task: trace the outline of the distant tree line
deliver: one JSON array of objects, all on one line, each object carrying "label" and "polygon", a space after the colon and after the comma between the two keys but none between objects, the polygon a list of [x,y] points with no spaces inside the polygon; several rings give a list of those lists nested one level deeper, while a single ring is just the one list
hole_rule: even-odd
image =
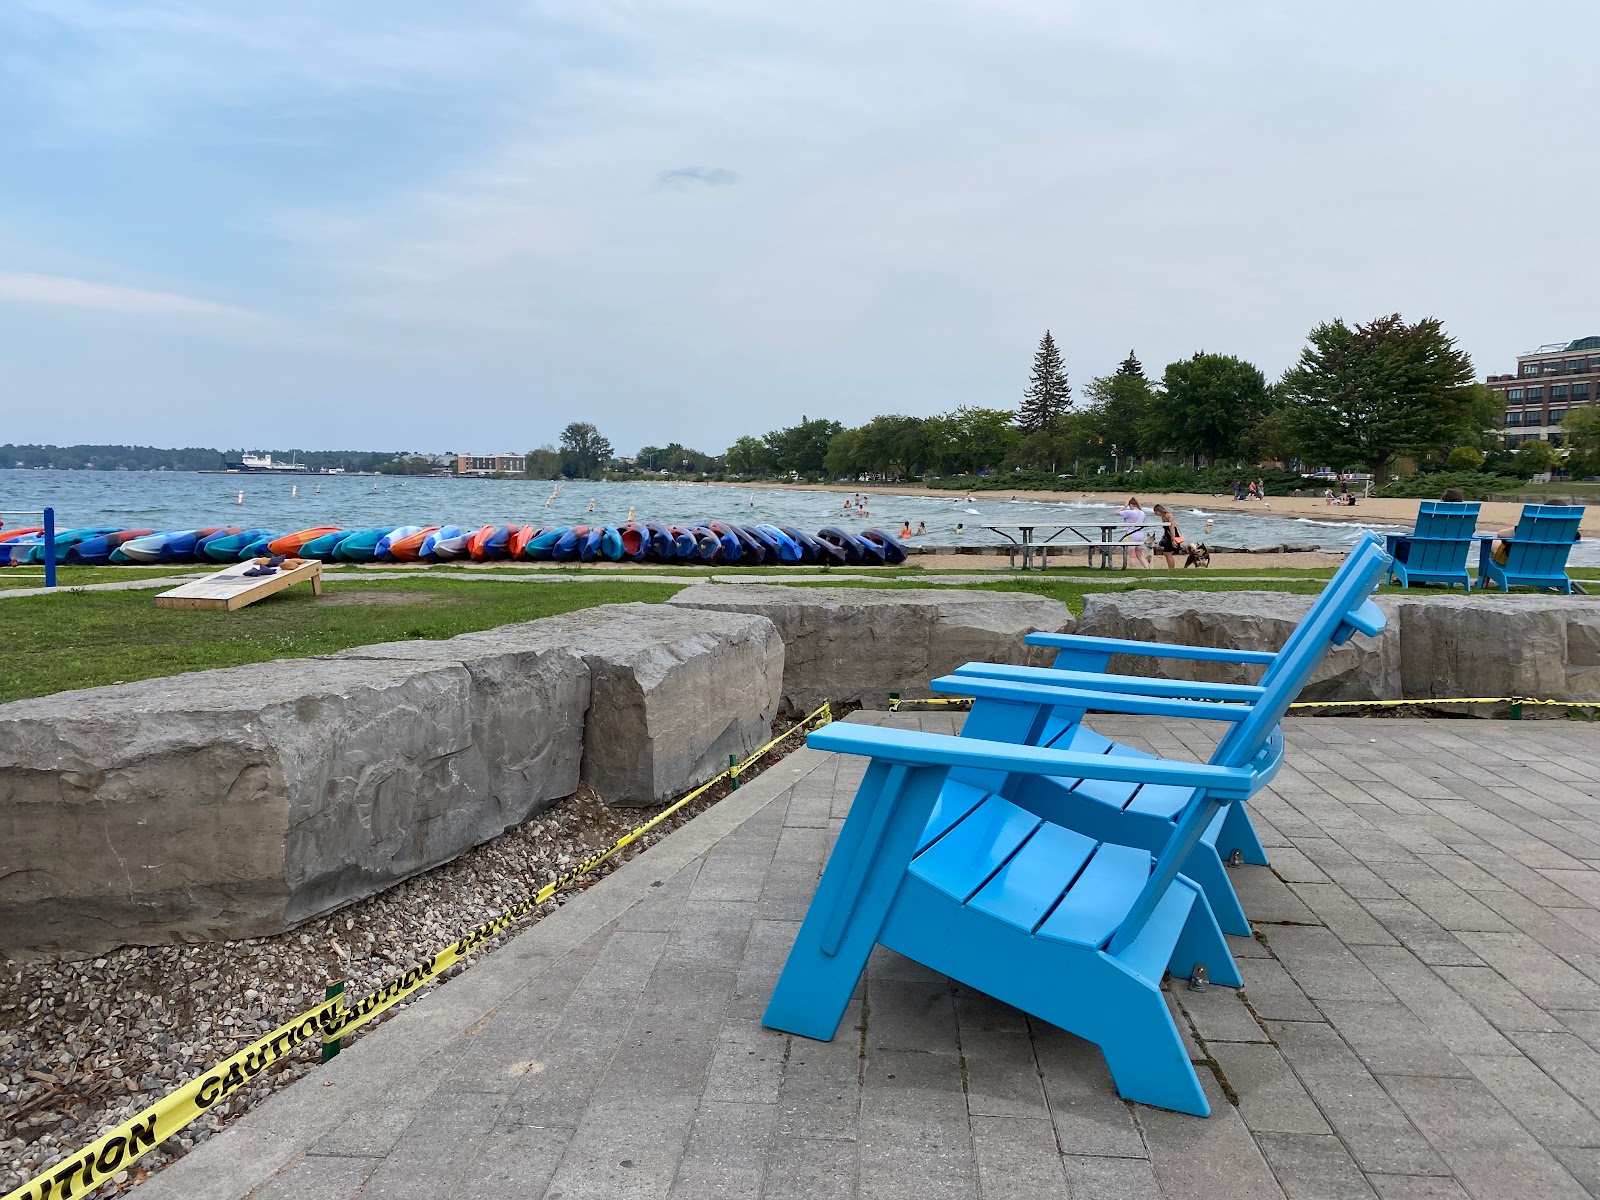
[{"label": "distant tree line", "polygon": [[[75,445],[69,446],[0,444],[0,468],[48,468],[61,470],[194,471],[221,470],[227,461],[238,461],[246,451],[191,447],[182,449],[123,445]],[[379,470],[383,465],[406,461],[406,456],[392,451],[314,451],[285,449],[264,451],[280,462],[295,461],[314,470],[341,468],[350,472]]]}]

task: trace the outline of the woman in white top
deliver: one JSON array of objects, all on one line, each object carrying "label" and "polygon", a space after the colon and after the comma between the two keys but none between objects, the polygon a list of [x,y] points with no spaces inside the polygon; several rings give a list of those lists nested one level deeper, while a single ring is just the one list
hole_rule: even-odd
[{"label": "woman in white top", "polygon": [[1137,527],[1124,534],[1123,541],[1129,545],[1129,555],[1133,565],[1140,567],[1148,566],[1144,554],[1144,532],[1142,528],[1145,522],[1145,514],[1136,497],[1131,497],[1119,514],[1123,523]]}]

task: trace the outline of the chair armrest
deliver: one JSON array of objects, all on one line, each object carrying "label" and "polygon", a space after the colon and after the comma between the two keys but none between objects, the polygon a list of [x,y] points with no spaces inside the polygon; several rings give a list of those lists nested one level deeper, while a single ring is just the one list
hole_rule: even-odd
[{"label": "chair armrest", "polygon": [[970,675],[1025,683],[1115,691],[1132,695],[1160,695],[1169,697],[1254,703],[1264,694],[1265,688],[1255,685],[1239,685],[1031,667],[1017,665],[971,662],[955,668],[954,674],[962,676]]},{"label": "chair armrest", "polygon": [[1248,799],[1256,780],[1256,772],[1248,769],[1195,764],[1163,759],[1078,753],[847,722],[835,722],[807,736],[807,745],[816,749],[869,756],[877,760],[912,766],[946,766],[1018,774],[1162,784],[1204,789],[1220,797]]},{"label": "chair armrest", "polygon": [[1094,653],[1124,654],[1166,658],[1270,664],[1276,661],[1276,653],[1221,648],[1145,642],[1080,635],[1040,633],[1029,633],[1024,639],[1027,644]]},{"label": "chair armrest", "polygon": [[929,687],[933,692],[1041,706],[1169,717],[1240,722],[1250,716],[1252,709],[1248,705],[1196,701],[1020,683],[1012,683],[971,675],[954,675],[932,680]]}]

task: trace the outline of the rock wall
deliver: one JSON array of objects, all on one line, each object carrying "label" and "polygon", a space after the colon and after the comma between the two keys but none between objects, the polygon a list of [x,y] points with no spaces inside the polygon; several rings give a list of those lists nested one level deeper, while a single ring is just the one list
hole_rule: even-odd
[{"label": "rock wall", "polygon": [[[1379,638],[1354,637],[1343,647],[1335,648],[1301,696],[1305,700],[1426,699],[1518,696],[1576,701],[1600,700],[1600,598],[1541,595],[1387,595],[1377,599],[1389,622]],[[1278,650],[1314,598],[1277,593],[1129,591],[1125,593],[1087,596],[1078,629],[1083,634],[1259,650]],[[1117,657],[1109,667],[1117,672],[1222,682],[1255,682],[1261,668],[1236,665]],[[1461,712],[1489,716],[1497,710],[1487,706],[1462,707]]]},{"label": "rock wall", "polygon": [[929,696],[928,681],[972,660],[1047,666],[1053,653],[1024,645],[1026,633],[1071,631],[1074,622],[1065,603],[1031,594],[923,589],[885,590],[838,587],[703,584],[686,588],[667,602],[670,607],[749,614],[768,618],[776,627],[785,647],[783,703],[790,715],[812,711],[825,700],[856,702],[871,708],[885,708],[891,691],[906,696]]},{"label": "rock wall", "polygon": [[[1088,596],[1076,631],[1085,635],[1246,650],[1278,651],[1305,615],[1316,597],[1270,592],[1179,592],[1150,589]],[[1301,694],[1303,700],[1361,700],[1399,697],[1401,684],[1401,638],[1391,600],[1380,600],[1390,623],[1376,639],[1359,636],[1332,650]],[[1255,683],[1263,670],[1259,666],[1186,660],[1115,656],[1108,668],[1117,673],[1230,683]]]}]

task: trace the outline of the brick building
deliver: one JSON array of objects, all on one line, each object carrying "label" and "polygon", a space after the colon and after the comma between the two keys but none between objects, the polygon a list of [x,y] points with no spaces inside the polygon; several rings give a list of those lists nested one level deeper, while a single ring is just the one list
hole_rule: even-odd
[{"label": "brick building", "polygon": [[1594,403],[1600,393],[1600,336],[1590,336],[1563,343],[1548,344],[1518,356],[1516,374],[1489,375],[1485,384],[1503,400],[1506,445],[1511,448],[1529,439],[1542,438],[1561,445],[1560,422],[1570,408]]}]

